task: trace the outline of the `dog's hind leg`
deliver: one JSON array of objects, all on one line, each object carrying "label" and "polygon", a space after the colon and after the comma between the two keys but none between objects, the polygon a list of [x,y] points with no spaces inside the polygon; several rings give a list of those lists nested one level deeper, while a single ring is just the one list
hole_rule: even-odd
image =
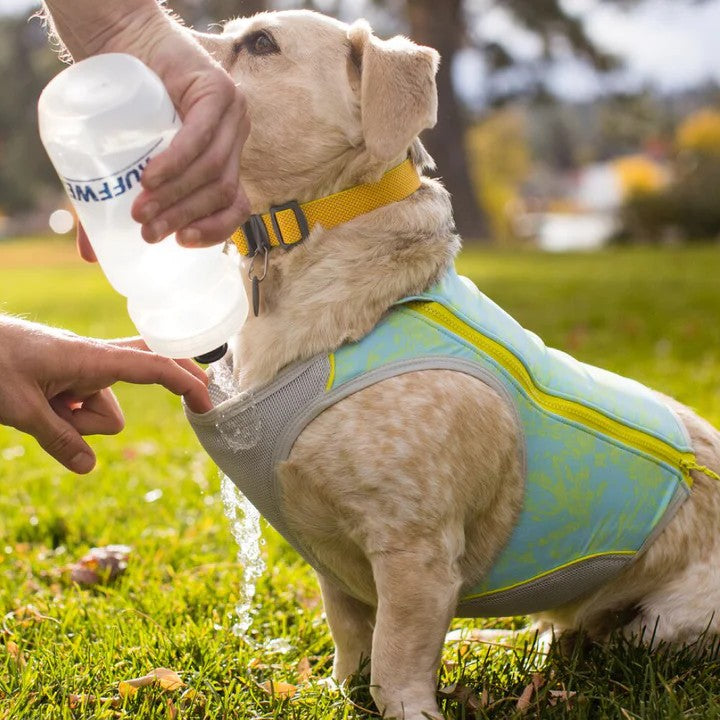
[{"label": "dog's hind leg", "polygon": [[322,593],[325,612],[335,646],[332,678],[339,684],[358,671],[368,672],[372,648],[372,640],[375,621],[375,608],[368,605],[350,596],[321,575],[318,575]]},{"label": "dog's hind leg", "polygon": [[712,641],[720,635],[720,547],[716,544],[704,557],[690,563],[670,580],[642,599],[637,617],[623,628],[624,633],[638,637],[642,636],[646,643],[651,639],[677,644],[690,644],[701,640]]},{"label": "dog's hind leg", "polygon": [[431,541],[423,539],[411,548],[374,553],[371,559],[378,596],[378,607],[373,641],[371,675],[371,693],[384,717],[404,720],[422,720],[442,718],[436,700],[437,673],[445,635],[456,608],[461,581],[457,565],[438,544],[430,548]]}]

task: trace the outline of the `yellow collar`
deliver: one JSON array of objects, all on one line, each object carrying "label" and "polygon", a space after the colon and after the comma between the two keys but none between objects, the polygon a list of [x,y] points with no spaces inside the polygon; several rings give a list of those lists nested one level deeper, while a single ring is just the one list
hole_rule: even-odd
[{"label": "yellow collar", "polygon": [[285,247],[302,242],[317,225],[330,229],[371,211],[407,198],[421,186],[421,180],[412,162],[408,159],[385,174],[378,182],[359,185],[323,198],[317,199],[301,205],[294,201],[281,205],[272,207],[268,213],[253,216],[231,236],[241,255],[249,256],[281,245]]}]

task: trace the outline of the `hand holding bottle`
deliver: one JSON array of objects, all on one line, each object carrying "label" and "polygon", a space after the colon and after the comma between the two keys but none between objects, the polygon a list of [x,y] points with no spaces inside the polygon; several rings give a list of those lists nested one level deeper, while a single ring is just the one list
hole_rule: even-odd
[{"label": "hand holding bottle", "polygon": [[[142,236],[151,243],[176,232],[178,243],[198,247],[223,242],[249,216],[249,204],[238,178],[240,153],[250,128],[243,95],[228,75],[192,38],[189,32],[170,19],[153,0],[127,0],[122,3],[103,3],[96,0],[46,0],[56,33],[76,61],[97,53],[124,52],[137,56],[161,78],[181,116],[183,126],[167,149],[149,164],[142,178],[144,190],[133,203],[133,217],[142,224]],[[92,252],[85,246],[83,256],[92,260]]]},{"label": "hand holding bottle", "polygon": [[161,79],[136,57],[125,53],[103,53],[75,63],[57,75],[42,92],[38,103],[40,135],[104,271],[113,288],[128,298],[128,311],[141,335],[153,351],[174,359],[219,353],[226,340],[240,329],[247,312],[247,302],[236,260],[214,246],[195,251],[179,248],[172,240],[152,246],[143,241],[140,227],[131,216],[131,208],[141,192],[141,177],[183,131],[177,112]]}]

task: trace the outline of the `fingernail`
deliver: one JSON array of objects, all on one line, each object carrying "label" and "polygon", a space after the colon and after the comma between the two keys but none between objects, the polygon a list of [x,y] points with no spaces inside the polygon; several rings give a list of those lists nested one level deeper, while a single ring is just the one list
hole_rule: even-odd
[{"label": "fingernail", "polygon": [[180,231],[177,235],[178,242],[185,247],[196,247],[200,245],[201,234],[197,229],[192,228]]},{"label": "fingernail", "polygon": [[158,213],[160,208],[158,202],[150,202],[141,209],[140,214],[141,221],[144,223],[150,222]]},{"label": "fingernail", "polygon": [[95,460],[92,455],[85,451],[82,451],[74,456],[70,462],[71,469],[77,473],[84,474],[90,472],[93,468],[95,464]]},{"label": "fingernail", "polygon": [[152,242],[157,242],[163,239],[167,233],[168,229],[168,222],[162,220],[150,226],[150,232],[153,239]]}]

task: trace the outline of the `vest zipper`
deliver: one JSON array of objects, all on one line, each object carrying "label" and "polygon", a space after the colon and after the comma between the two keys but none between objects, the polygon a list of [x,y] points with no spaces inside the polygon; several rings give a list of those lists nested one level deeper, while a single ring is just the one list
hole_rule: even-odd
[{"label": "vest zipper", "polygon": [[691,469],[699,471],[720,481],[720,476],[697,464],[694,453],[679,450],[667,443],[644,432],[628,426],[578,402],[552,395],[537,386],[522,361],[504,346],[466,324],[441,304],[430,301],[412,301],[404,305],[414,312],[449,330],[483,352],[504,368],[538,406],[557,415],[586,426],[679,469],[688,485],[692,485]]}]

